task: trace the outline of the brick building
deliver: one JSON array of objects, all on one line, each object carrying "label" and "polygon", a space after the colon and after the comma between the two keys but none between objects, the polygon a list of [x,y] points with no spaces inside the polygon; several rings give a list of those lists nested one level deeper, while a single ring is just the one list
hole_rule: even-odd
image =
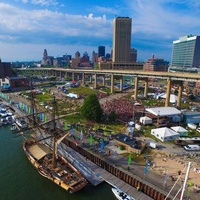
[{"label": "brick building", "polygon": [[1,58],[0,60],[0,78],[2,78],[11,77],[12,75],[12,70],[11,63],[7,62],[1,62]]},{"label": "brick building", "polygon": [[169,63],[169,62],[163,60],[165,59],[162,59],[154,58],[154,55],[152,55],[152,58],[148,59],[144,65],[143,68],[144,71],[161,71],[166,72],[168,71]]}]

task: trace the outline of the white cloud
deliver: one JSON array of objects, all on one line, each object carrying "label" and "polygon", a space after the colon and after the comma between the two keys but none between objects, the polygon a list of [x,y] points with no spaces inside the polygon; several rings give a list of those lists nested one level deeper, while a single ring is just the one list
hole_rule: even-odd
[{"label": "white cloud", "polygon": [[24,2],[24,4],[28,3],[28,0],[21,0],[23,4]]},{"label": "white cloud", "polygon": [[[105,15],[96,17],[91,13],[87,16],[66,14],[59,12],[55,12],[48,10],[36,10],[28,11],[12,6],[8,4],[0,3],[0,19],[1,17],[0,25],[0,35],[9,34],[13,36],[20,34],[22,35],[27,34],[37,33],[45,35],[52,34],[57,34],[64,37],[67,36],[82,36],[80,37],[89,36],[108,37],[111,33],[111,22],[107,20]],[[39,38],[42,35],[38,35]]]},{"label": "white cloud", "polygon": [[57,1],[53,0],[31,0],[32,5],[33,4],[45,6],[53,5],[57,5],[59,3]]},{"label": "white cloud", "polygon": [[[172,38],[186,34],[190,33],[196,29],[199,24],[199,17],[194,12],[186,11],[182,8],[183,9],[176,9],[175,6],[176,4],[180,4],[180,7],[182,1],[162,0],[155,1],[149,0],[136,0],[138,1],[130,4],[130,10],[132,10],[133,26],[133,32],[140,32],[154,34],[164,38]],[[177,3],[173,6],[173,3]]]},{"label": "white cloud", "polygon": [[106,7],[96,6],[92,9],[95,11],[99,11],[98,12],[102,13],[106,14],[104,13],[109,14],[115,14],[115,15],[119,13],[120,12],[119,9],[115,9],[110,7]]}]

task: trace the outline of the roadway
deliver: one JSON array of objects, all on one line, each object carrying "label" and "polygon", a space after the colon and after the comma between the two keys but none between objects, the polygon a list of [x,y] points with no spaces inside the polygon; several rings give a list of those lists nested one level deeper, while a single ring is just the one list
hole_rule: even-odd
[{"label": "roadway", "polygon": [[93,69],[73,69],[53,68],[25,68],[27,69],[22,68],[18,68],[17,71],[40,71],[44,73],[50,72],[52,74],[57,72],[70,73],[78,73],[93,74],[106,75],[125,76],[129,76],[145,78],[152,78],[165,79],[169,79],[179,81],[187,81],[196,82],[200,81],[200,74],[196,73],[176,72],[177,73],[171,72],[163,72],[153,71],[133,70],[118,70],[108,69],[110,70],[105,69],[101,70]]}]

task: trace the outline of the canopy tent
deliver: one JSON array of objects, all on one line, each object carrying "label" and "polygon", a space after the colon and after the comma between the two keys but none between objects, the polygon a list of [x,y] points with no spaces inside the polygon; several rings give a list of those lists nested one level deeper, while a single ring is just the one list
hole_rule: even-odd
[{"label": "canopy tent", "polygon": [[184,128],[180,126],[175,126],[170,128],[180,134],[180,136],[186,136],[188,133],[187,129]]},{"label": "canopy tent", "polygon": [[182,112],[177,109],[173,107],[157,107],[155,108],[146,108],[146,112],[147,111],[154,115],[159,116],[167,116],[180,115],[181,113]]},{"label": "canopy tent", "polygon": [[143,124],[146,125],[148,124],[152,124],[152,119],[146,116],[142,117],[141,116],[139,121]]},{"label": "canopy tent", "polygon": [[167,128],[168,127],[163,127],[161,128],[153,129],[151,130],[151,134],[155,136],[157,138],[163,142],[171,140],[173,140],[178,137],[180,137],[180,134],[171,129]]},{"label": "canopy tent", "polygon": [[[176,103],[178,98],[176,95],[172,94],[170,94],[170,103]],[[159,99],[157,98],[162,98],[166,99],[166,93],[162,93],[156,96],[158,97],[155,98]]]}]

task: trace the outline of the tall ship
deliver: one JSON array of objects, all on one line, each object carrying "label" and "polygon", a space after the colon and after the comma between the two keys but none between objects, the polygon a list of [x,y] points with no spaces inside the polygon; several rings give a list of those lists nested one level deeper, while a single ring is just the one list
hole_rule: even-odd
[{"label": "tall ship", "polygon": [[[34,108],[31,118],[32,122],[30,122],[31,126],[26,129],[27,130],[22,129],[24,134],[28,129],[32,136],[27,139],[23,142],[23,149],[27,157],[31,164],[35,167],[39,174],[55,183],[56,184],[70,193],[76,192],[82,189],[87,185],[87,181],[79,171],[62,156],[58,151],[58,146],[66,136],[72,132],[69,130],[64,130],[59,127],[57,122],[55,118],[56,106],[55,96],[52,102],[54,107],[52,114],[53,119],[43,123],[39,123],[37,117],[37,113]],[[50,138],[51,144],[47,144],[46,140],[49,140]],[[33,109],[36,104],[32,103]],[[29,118],[30,121],[30,115]],[[20,130],[17,131],[20,132]]]}]

